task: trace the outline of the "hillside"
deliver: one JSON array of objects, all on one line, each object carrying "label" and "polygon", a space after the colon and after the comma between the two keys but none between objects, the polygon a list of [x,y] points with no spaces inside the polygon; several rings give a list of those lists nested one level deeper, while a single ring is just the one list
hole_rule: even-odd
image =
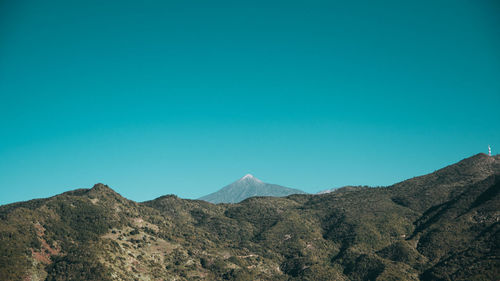
[{"label": "hillside", "polygon": [[40,199],[0,206],[0,280],[497,280],[500,275],[499,227],[500,215],[500,157],[478,154],[430,174],[418,177],[384,188],[365,188],[344,189],[320,195],[297,194],[282,198],[274,197],[253,197],[236,204],[213,204],[199,200],[186,200],[170,194],[141,204],[127,200],[105,185],[97,184],[93,188],[71,191],[46,199]]},{"label": "hillside", "polygon": [[266,183],[256,178],[252,174],[247,174],[240,179],[224,187],[218,191],[202,197],[198,199],[214,203],[237,203],[251,197],[260,196],[282,197],[294,194],[306,194],[303,191],[296,189],[285,187],[279,185]]}]

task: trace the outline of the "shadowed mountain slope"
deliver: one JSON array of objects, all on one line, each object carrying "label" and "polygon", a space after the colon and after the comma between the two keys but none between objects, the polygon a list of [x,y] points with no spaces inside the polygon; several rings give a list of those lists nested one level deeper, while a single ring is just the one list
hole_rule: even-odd
[{"label": "shadowed mountain slope", "polygon": [[491,157],[485,154],[481,153],[436,171],[430,174],[413,178],[394,185],[388,188],[394,201],[412,209],[422,212],[435,205],[443,203],[463,192],[466,187],[483,180],[492,175],[500,173],[500,163],[498,155]]},{"label": "shadowed mountain slope", "polygon": [[500,187],[499,156],[490,157],[479,154],[425,176],[414,178],[386,188],[363,187],[339,190],[320,195],[297,194],[286,197],[251,197],[237,204],[213,204],[199,200],[185,200],[170,194],[141,204],[127,200],[105,185],[97,184],[91,189],[81,189],[64,193],[47,199],[40,199],[0,206],[0,280],[252,280],[496,280],[500,275],[499,229],[500,213]]}]

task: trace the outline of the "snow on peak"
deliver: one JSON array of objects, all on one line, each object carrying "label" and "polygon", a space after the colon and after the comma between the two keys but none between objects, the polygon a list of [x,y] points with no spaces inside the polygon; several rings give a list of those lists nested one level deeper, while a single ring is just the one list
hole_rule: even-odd
[{"label": "snow on peak", "polygon": [[242,177],[239,181],[255,181],[261,183],[263,182],[253,176],[252,174],[246,174],[246,175]]}]

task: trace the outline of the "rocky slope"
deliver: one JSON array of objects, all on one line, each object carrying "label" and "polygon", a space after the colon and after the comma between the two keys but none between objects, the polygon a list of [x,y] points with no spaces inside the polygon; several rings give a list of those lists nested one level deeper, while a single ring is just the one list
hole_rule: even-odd
[{"label": "rocky slope", "polygon": [[341,190],[322,195],[292,195],[284,198],[268,197],[254,197],[237,204],[213,204],[199,200],[186,200],[170,195],[146,202],[138,203],[125,199],[105,185],[97,184],[91,189],[76,190],[45,199],[40,199],[0,206],[0,280],[497,280],[500,275],[499,229],[500,213],[500,157],[479,154],[425,176],[417,177],[386,188],[358,188]]}]

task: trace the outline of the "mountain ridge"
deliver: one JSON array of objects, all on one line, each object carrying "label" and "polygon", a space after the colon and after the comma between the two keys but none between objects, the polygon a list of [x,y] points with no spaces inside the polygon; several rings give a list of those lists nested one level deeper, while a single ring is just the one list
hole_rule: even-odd
[{"label": "mountain ridge", "polygon": [[45,199],[37,199],[0,206],[0,280],[43,280],[47,281],[72,280],[127,280],[364,280],[496,280],[500,274],[500,251],[498,244],[500,237],[500,157],[496,156],[475,155],[426,175],[416,177],[389,187],[343,189],[320,195],[296,194],[285,197],[253,197],[236,204],[213,204],[205,201],[182,199],[174,195],[165,195],[149,201],[139,203],[126,199],[104,184],[96,184],[93,188],[70,191]]},{"label": "mountain ridge", "polygon": [[[500,155],[489,156],[483,153],[479,153],[455,163],[425,175],[415,177],[387,187],[390,190],[394,192],[393,200],[408,207],[422,211],[434,205],[442,203],[450,198],[453,193],[458,193],[462,191],[462,187],[473,184],[482,180],[495,173],[500,173]],[[428,187],[434,187],[438,184],[441,188],[427,191]],[[422,197],[418,202],[411,200],[417,195]]]}]

